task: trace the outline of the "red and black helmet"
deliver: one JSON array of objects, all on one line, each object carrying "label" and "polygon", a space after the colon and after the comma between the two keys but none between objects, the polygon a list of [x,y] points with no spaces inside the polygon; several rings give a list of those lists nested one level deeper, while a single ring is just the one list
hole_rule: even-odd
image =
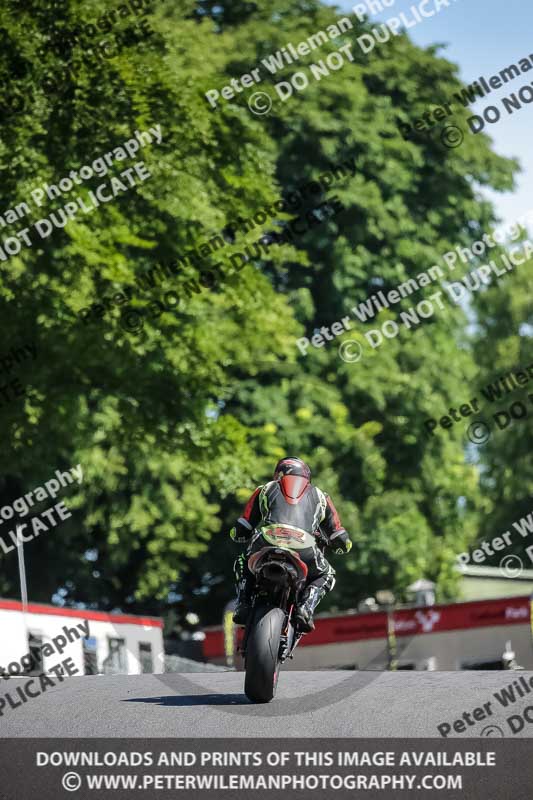
[{"label": "red and black helmet", "polygon": [[311,470],[305,462],[298,458],[285,457],[278,462],[275,468],[274,475],[274,480],[278,481],[285,499],[291,504],[295,504],[302,497],[310,483],[311,474]]}]

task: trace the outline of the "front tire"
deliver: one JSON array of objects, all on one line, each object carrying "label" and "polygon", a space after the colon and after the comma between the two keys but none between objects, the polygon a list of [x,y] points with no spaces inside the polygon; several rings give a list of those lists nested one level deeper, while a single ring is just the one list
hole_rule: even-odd
[{"label": "front tire", "polygon": [[246,647],[246,671],[244,691],[246,695],[252,702],[261,703],[269,702],[273,699],[277,686],[280,664],[278,659],[280,644],[280,639],[285,618],[285,614],[280,608],[262,607],[257,609],[252,620]]}]

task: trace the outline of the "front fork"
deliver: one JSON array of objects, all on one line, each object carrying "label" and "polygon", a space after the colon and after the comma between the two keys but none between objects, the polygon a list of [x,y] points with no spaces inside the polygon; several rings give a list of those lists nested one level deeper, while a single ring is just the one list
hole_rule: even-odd
[{"label": "front fork", "polygon": [[296,607],[293,603],[288,610],[286,625],[282,633],[282,645],[280,649],[280,659],[281,663],[288,659],[292,659],[294,651],[303,634],[302,632],[296,630],[292,621],[292,617]]}]

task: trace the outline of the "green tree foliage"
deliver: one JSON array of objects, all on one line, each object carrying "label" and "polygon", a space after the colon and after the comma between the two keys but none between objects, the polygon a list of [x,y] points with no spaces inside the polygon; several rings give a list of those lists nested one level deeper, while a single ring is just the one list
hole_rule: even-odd
[{"label": "green tree foliage", "polygon": [[[482,417],[491,428],[491,435],[486,444],[479,448],[478,457],[482,462],[481,485],[488,499],[487,512],[480,530],[480,538],[489,539],[509,529],[515,546],[511,549],[521,555],[531,542],[518,534],[511,524],[533,512],[533,469],[531,457],[531,439],[533,431],[533,370],[523,370],[533,364],[533,308],[531,299],[533,290],[532,261],[528,260],[482,291],[475,294],[473,301],[479,323],[475,332],[476,356],[480,365],[480,371],[476,383],[483,402]],[[523,258],[523,245],[514,241],[512,251],[519,261]],[[492,402],[483,396],[481,390],[492,386]],[[498,564],[503,555],[496,553],[494,558],[487,558],[487,563]],[[523,371],[528,380],[521,376],[522,386],[511,377]],[[531,566],[528,557],[523,556],[524,567]],[[510,410],[515,402],[521,405]]]},{"label": "green tree foliage", "polygon": [[[33,367],[21,367],[28,397],[2,408],[6,482],[2,499],[4,503],[52,476],[55,470],[80,462],[84,469],[84,484],[71,504],[78,509],[73,524],[36,541],[28,552],[31,596],[45,600],[68,580],[66,599],[112,606],[163,599],[184,561],[205,552],[210,536],[219,529],[218,504],[239,479],[238,462],[248,469],[254,458],[245,426],[234,416],[218,414],[231,385],[243,376],[257,375],[273,361],[292,356],[292,340],[297,331],[284,296],[276,295],[265,276],[251,266],[222,291],[205,291],[189,300],[182,286],[192,270],[186,270],[131,305],[146,314],[141,335],[126,333],[113,311],[102,319],[84,324],[76,312],[135,283],[135,278],[157,262],[172,263],[186,249],[216,233],[255,202],[274,197],[274,146],[247,113],[232,121],[210,113],[196,89],[199,81],[224,63],[215,45],[206,53],[207,24],[183,19],[188,9],[162,8],[150,18],[155,36],[89,69],[79,46],[59,57],[37,60],[34,46],[51,26],[95,20],[104,5],[70,4],[59,14],[53,7],[6,16],[4,25],[34,82],[32,103],[21,113],[4,118],[0,153],[4,175],[3,208],[13,208],[44,180],[53,183],[153,125],[161,124],[163,141],[138,153],[153,176],[149,180],[22,251],[2,267],[2,315],[6,332],[5,348],[27,341],[37,341],[38,358]],[[172,288],[181,299],[177,309],[154,318],[148,304]],[[17,571],[12,555],[2,563],[3,593],[14,593]],[[43,77],[57,75],[70,64],[60,95],[41,89]],[[255,355],[266,339],[273,345],[260,366]],[[48,203],[42,216],[64,204],[68,196]],[[111,175],[132,164],[117,164]],[[170,22],[180,20],[179,34]]]},{"label": "green tree foliage", "polygon": [[[425,419],[443,415],[463,394],[476,373],[476,362],[465,346],[465,313],[449,303],[428,322],[389,341],[354,365],[338,358],[338,341],[299,359],[299,371],[274,368],[267,380],[239,383],[229,409],[255,425],[275,423],[273,458],[287,451],[307,457],[314,468],[317,482],[331,493],[356,544],[354,557],[334,560],[340,580],[328,603],[350,607],[365,594],[391,585],[402,599],[409,583],[422,575],[436,579],[440,598],[454,597],[456,581],[452,566],[456,556],[475,538],[481,501],[478,468],[465,460],[463,428],[430,438],[422,425]],[[278,174],[282,184],[297,175],[318,176],[330,164],[352,159],[357,173],[335,191],[347,210],[326,228],[319,228],[299,244],[307,252],[306,267],[286,260],[287,282],[277,290],[286,292],[308,335],[348,313],[350,308],[381,288],[384,293],[441,261],[441,255],[456,245],[468,243],[493,220],[491,208],[481,197],[478,186],[510,189],[516,164],[491,153],[486,138],[467,136],[461,148],[448,151],[437,136],[420,134],[406,143],[399,133],[397,123],[419,117],[430,105],[443,103],[460,87],[455,68],[432,49],[419,50],[403,35],[365,56],[354,42],[362,27],[350,32],[272,77],[272,83],[285,79],[350,41],[355,62],[295,93],[285,104],[277,100],[266,124],[279,145]],[[299,4],[276,2],[261,6],[262,36],[257,35],[258,18],[233,28],[229,23],[225,35],[239,37],[239,60],[232,63],[231,75],[237,76],[289,41],[295,44],[336,21],[332,11],[316,4]],[[398,313],[440,288],[434,284],[377,316],[378,323],[398,318]],[[362,342],[366,326],[353,322],[355,330],[344,335]],[[276,279],[276,267],[263,262],[262,269]],[[466,109],[455,121],[465,127]]]},{"label": "green tree foliage", "polygon": [[[268,479],[276,459],[288,452],[310,460],[317,483],[331,494],[356,544],[352,556],[334,562],[340,578],[331,603],[348,608],[367,593],[391,586],[402,598],[409,583],[422,575],[437,580],[441,598],[454,594],[453,559],[476,536],[481,499],[478,467],[466,460],[460,430],[429,438],[422,424],[455,403],[476,373],[476,361],[465,343],[466,314],[452,306],[372,352],[367,345],[361,362],[347,364],[337,356],[340,339],[301,357],[295,340],[350,313],[350,308],[381,288],[385,292],[432,266],[450,247],[469,242],[494,219],[491,206],[480,198],[479,186],[510,189],[516,164],[493,153],[485,136],[466,136],[462,147],[448,151],[437,136],[421,134],[405,142],[396,125],[445,100],[460,87],[455,68],[432,48],[421,50],[402,35],[364,56],[354,41],[365,28],[352,17],[354,28],[261,84],[275,100],[270,116],[253,116],[245,103],[254,88],[212,111],[202,93],[240,76],[287,42],[297,43],[336,21],[338,14],[315,0],[270,0],[260,3],[159,2],[148,18],[155,35],[95,63],[82,44],[69,45],[64,53],[37,54],[50,29],[96,19],[109,4],[66,1],[59,9],[44,1],[19,11],[9,6],[3,19],[2,86],[18,73],[28,103],[23,111],[4,115],[0,143],[4,209],[12,208],[44,181],[52,183],[153,125],[160,124],[164,140],[138,152],[153,177],[1,264],[0,299],[7,349],[23,340],[38,342],[38,360],[24,374],[28,397],[1,409],[6,460],[2,504],[51,476],[56,469],[82,463],[86,479],[70,502],[76,512],[72,522],[28,545],[31,597],[46,601],[61,586],[65,601],[143,610],[164,608],[169,592],[201,610],[203,621],[218,621],[222,604],[232,596],[230,573],[233,553],[225,532],[254,486]],[[205,262],[222,264],[223,280],[213,289],[201,288],[202,269],[193,263],[128,305],[145,316],[139,335],[126,332],[117,307],[98,321],[81,323],[78,311],[129,286],[158,263],[172,263],[187,250],[280,199],[280,195],[327,172],[332,164],[350,160],[355,172],[329,190],[345,206],[342,214],[320,219],[306,233],[250,259],[232,272],[230,258],[289,219],[286,212],[245,234],[235,231]],[[281,104],[271,85],[351,42],[354,61]],[[440,288],[435,283],[378,315],[374,328]],[[0,592],[15,593],[15,559],[7,555],[0,566]],[[181,299],[174,309],[157,316],[151,304],[171,288]],[[364,343],[365,324],[344,335]],[[44,91],[43,81],[60,77],[58,90]],[[46,204],[46,215],[69,196]]]}]

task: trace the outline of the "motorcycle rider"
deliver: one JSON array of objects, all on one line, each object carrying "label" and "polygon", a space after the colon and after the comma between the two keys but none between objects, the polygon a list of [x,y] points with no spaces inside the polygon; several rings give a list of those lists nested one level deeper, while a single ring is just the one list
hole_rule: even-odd
[{"label": "motorcycle rider", "polygon": [[353,545],[346,531],[342,526],[338,514],[329,496],[310,483],[311,471],[307,464],[299,458],[285,457],[277,463],[274,473],[273,480],[255,489],[234,528],[230,532],[231,538],[238,543],[249,543],[245,552],[235,561],[235,570],[238,598],[233,620],[236,625],[245,625],[251,606],[251,596],[254,586],[254,578],[247,566],[248,556],[265,545],[260,536],[250,540],[254,531],[264,525],[286,525],[314,535],[317,539],[315,546],[299,550],[298,554],[308,567],[307,583],[296,611],[296,620],[301,631],[308,632],[314,629],[313,614],[319,602],[335,586],[335,571],[326,559],[318,545],[319,540],[339,554],[348,553]]}]

